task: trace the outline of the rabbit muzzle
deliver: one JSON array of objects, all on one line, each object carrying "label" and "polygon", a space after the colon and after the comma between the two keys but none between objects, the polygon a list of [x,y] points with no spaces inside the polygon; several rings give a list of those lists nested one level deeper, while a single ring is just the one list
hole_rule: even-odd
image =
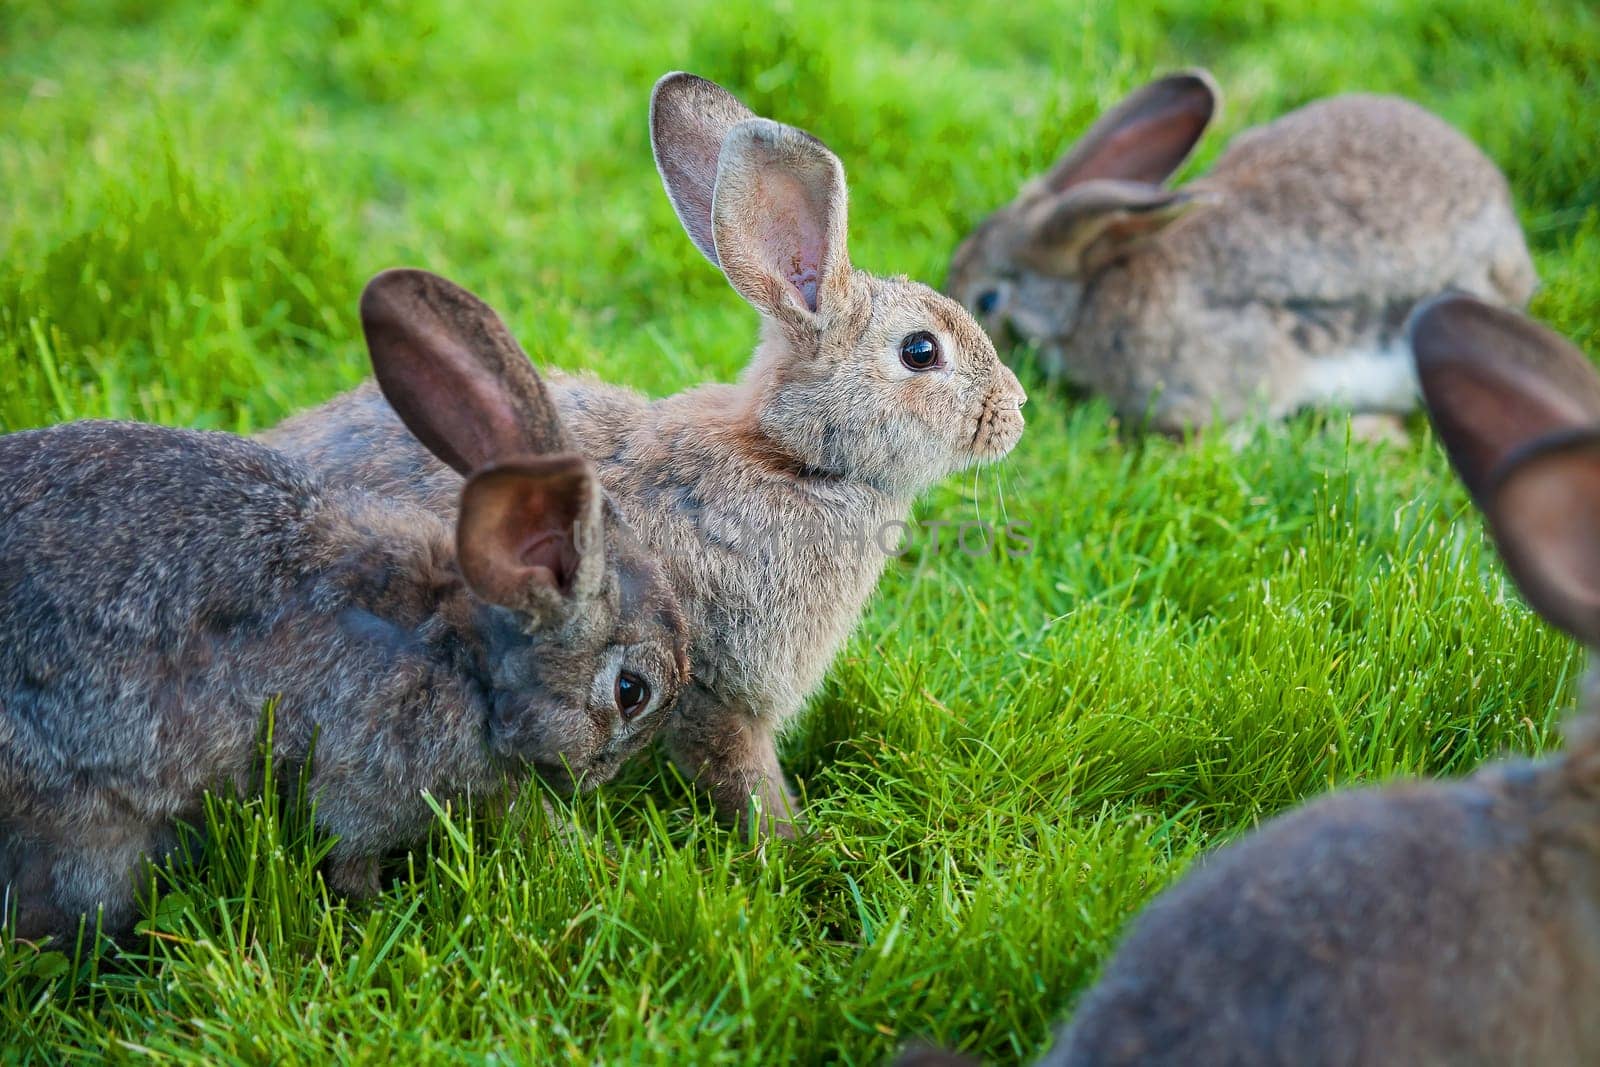
[{"label": "rabbit muzzle", "polygon": [[990,392],[980,405],[970,447],[973,457],[979,462],[996,460],[1008,454],[1020,440],[1025,422],[1020,410],[1026,399],[1026,394],[1011,372],[1005,371],[1010,380]]}]

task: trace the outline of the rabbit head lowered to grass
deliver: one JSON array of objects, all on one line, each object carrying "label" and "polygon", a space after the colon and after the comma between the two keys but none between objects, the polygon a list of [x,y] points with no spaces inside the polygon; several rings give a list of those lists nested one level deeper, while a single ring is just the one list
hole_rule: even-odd
[{"label": "rabbit head lowered to grass", "polygon": [[491,796],[530,766],[562,790],[603,781],[667,719],[687,676],[687,634],[672,592],[606,499],[588,461],[574,454],[538,378],[491,311],[465,292],[424,274],[381,274],[365,291],[361,313],[379,382],[420,440],[467,478],[454,528],[423,508],[325,484],[302,463],[236,436],[117,422],[80,422],[0,437],[0,812],[0,894],[21,937],[66,933],[100,909],[109,932],[130,923],[144,864],[173,850],[181,822],[197,823],[206,789],[256,789],[263,709],[273,707],[272,759],[290,766],[311,760],[308,782],[319,826],[336,835],[327,872],[334,887],[355,894],[375,889],[381,854],[416,840],[432,818],[423,794]]},{"label": "rabbit head lowered to grass", "polygon": [[[738,384],[702,386],[656,402],[592,380],[552,378],[552,391],[578,450],[591,458],[624,515],[657,554],[684,607],[692,635],[693,682],[666,737],[675,761],[708,789],[724,818],[741,818],[755,795],[767,829],[789,834],[795,805],[777,761],[776,736],[814,690],[866,603],[915,497],[951,472],[1004,456],[1021,436],[1023,392],[982,331],[958,304],[917,282],[871,276],[850,266],[846,244],[846,189],[842,164],[820,141],[800,130],[755,116],[724,89],[692,75],[675,72],[658,81],[651,102],[651,136],[660,175],[689,237],[762,317],[761,335],[749,368]],[[376,390],[366,385],[270,432],[267,438],[332,476],[450,508],[457,475],[433,462],[404,434]]]},{"label": "rabbit head lowered to grass", "polygon": [[1260,411],[1275,419],[1305,407],[1397,415],[1415,408],[1415,383],[1402,325],[1416,303],[1452,288],[1515,307],[1525,303],[1537,282],[1504,177],[1486,156],[1445,121],[1394,96],[1348,95],[1321,100],[1236,137],[1205,175],[1175,189],[1164,184],[1190,154],[1216,110],[1217,89],[1204,71],[1165,76],[1137,90],[1094,123],[1055,167],[982,222],[954,253],[946,289],[974,311],[996,340],[1011,334],[1036,345],[1048,373],[1108,398],[1121,416],[1173,433]]},{"label": "rabbit head lowered to grass", "polygon": [[[1060,1065],[1173,1064],[1600,1064],[1600,705],[1591,683],[1558,755],[1489,765],[1462,781],[1412,783],[1337,792],[1277,818],[1208,857],[1139,916],[1044,1063]],[[1455,295],[1429,304],[1416,317],[1411,335],[1423,394],[1437,432],[1486,521],[1510,574],[1533,608],[1592,648],[1600,647],[1600,378],[1579,351],[1516,313]]]}]

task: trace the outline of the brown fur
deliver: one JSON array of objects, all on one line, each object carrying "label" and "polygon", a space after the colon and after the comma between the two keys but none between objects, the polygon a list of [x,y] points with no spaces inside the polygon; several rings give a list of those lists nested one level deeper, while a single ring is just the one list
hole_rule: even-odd
[{"label": "brown fur", "polygon": [[[978,227],[953,257],[947,289],[971,308],[988,294],[998,305],[983,321],[996,336],[1009,331],[1039,345],[1048,371],[1108,397],[1122,415],[1170,432],[1241,417],[1258,406],[1274,418],[1307,406],[1334,406],[1360,412],[1404,412],[1415,404],[1400,336],[1407,314],[1422,300],[1453,287],[1508,306],[1525,304],[1537,281],[1503,176],[1479,150],[1447,124],[1413,104],[1391,97],[1351,95],[1320,101],[1236,137],[1208,173],[1173,194],[1159,185],[1182,163],[1211,110],[1196,104],[1215,92],[1208,78],[1190,73],[1160,80],[1134,94],[1086,135],[1082,146]],[[1129,201],[1164,207],[1157,215],[1128,213]]]},{"label": "brown fur", "polygon": [[[694,682],[666,739],[676,761],[710,790],[718,810],[729,819],[744,815],[752,795],[778,832],[790,832],[796,802],[783,781],[775,739],[817,686],[877,583],[886,555],[873,544],[833,544],[831,535],[869,538],[886,523],[907,519],[915,496],[953,471],[1005,456],[1021,434],[1023,392],[976,323],[955,303],[909,280],[876,278],[851,268],[845,244],[846,198],[842,165],[811,135],[752,115],[722,89],[689,74],[663,77],[651,101],[652,138],[663,179],[690,237],[763,317],[761,339],[749,368],[738,384],[703,386],[653,403],[625,389],[581,378],[552,378],[551,391],[579,451],[592,458],[618,507],[661,562],[690,622]],[[399,434],[394,416],[371,387],[362,387],[269,433],[267,438],[339,480],[406,495],[448,513],[452,475]],[[915,374],[900,364],[898,345],[919,329],[935,333],[947,362],[934,372]]]}]

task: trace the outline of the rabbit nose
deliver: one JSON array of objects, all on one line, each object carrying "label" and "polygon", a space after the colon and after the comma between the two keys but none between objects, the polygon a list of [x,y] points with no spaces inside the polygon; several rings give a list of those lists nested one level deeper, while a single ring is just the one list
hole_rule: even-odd
[{"label": "rabbit nose", "polygon": [[1001,387],[996,390],[997,398],[1001,403],[1010,402],[1019,410],[1026,403],[1027,395],[1015,373],[1003,364],[1000,364],[1002,375]]}]

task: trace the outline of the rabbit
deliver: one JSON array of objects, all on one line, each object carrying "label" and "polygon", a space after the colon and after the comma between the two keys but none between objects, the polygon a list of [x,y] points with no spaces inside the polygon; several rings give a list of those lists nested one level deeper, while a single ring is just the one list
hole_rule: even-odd
[{"label": "rabbit", "polygon": [[688,675],[686,622],[663,576],[603,495],[590,462],[575,454],[535,372],[490,309],[460,290],[423,275],[380,274],[362,295],[361,317],[382,392],[431,452],[467,477],[454,524],[417,505],[325,484],[305,464],[241,436],[119,422],[81,422],[0,436],[0,842],[0,895],[19,937],[67,936],[85,915],[112,935],[129,927],[146,866],[173,851],[181,822],[196,823],[205,789],[258,789],[258,733],[270,705],[272,759],[286,766],[310,762],[308,784],[319,826],[335,836],[325,873],[331,888],[357,897],[377,890],[380,855],[417,839],[431,822],[423,795],[493,797],[525,767],[566,792],[603,781],[666,722]]},{"label": "rabbit", "polygon": [[[846,187],[842,164],[820,141],[800,130],[758,117],[715,83],[680,71],[661,78],[651,95],[650,126],[655,159],[670,200],[694,244],[761,315],[761,337],[739,383],[704,385],[654,402],[626,389],[579,377],[552,377],[552,393],[578,450],[591,458],[626,519],[657,554],[690,622],[692,681],[664,738],[677,765],[708,789],[718,814],[761,835],[794,836],[800,825],[798,805],[777,761],[776,738],[801,710],[860,615],[920,493],[954,471],[1005,457],[1022,434],[1024,390],[973,319],[955,302],[909,279],[873,277],[850,266],[846,245]],[[370,383],[279,426],[265,438],[335,478],[449,510],[458,474],[431,460],[407,436]]]},{"label": "rabbit", "polygon": [[[1419,782],[1336,792],[1280,817],[1208,857],[1143,911],[1043,1063],[1056,1066],[1132,1064],[1597,1064],[1600,1058],[1600,695],[1592,669],[1561,753],[1488,765],[1464,780]],[[1508,310],[1457,293],[1426,304],[1415,316],[1410,335],[1425,405],[1454,466],[1481,510],[1510,575],[1536,611],[1593,649],[1600,646],[1600,378],[1582,354],[1555,334]],[[919,1051],[917,1064],[959,1063]]]},{"label": "rabbit", "polygon": [[945,289],[972,310],[994,338],[1012,335],[1035,345],[1047,375],[1106,397],[1121,418],[1174,436],[1258,414],[1276,420],[1304,408],[1338,408],[1357,414],[1368,436],[1397,436],[1404,414],[1415,408],[1416,385],[1401,330],[1415,304],[1452,288],[1508,306],[1525,306],[1537,278],[1502,175],[1483,153],[1449,125],[1415,104],[1390,96],[1348,95],[1320,100],[1237,136],[1204,176],[1175,189],[1164,184],[1187,158],[1217,109],[1218,91],[1208,73],[1193,71],[1166,76],[1138,89],[1101,118],[1048,173],[1026,185],[1015,200],[983,220],[953,255]]}]

